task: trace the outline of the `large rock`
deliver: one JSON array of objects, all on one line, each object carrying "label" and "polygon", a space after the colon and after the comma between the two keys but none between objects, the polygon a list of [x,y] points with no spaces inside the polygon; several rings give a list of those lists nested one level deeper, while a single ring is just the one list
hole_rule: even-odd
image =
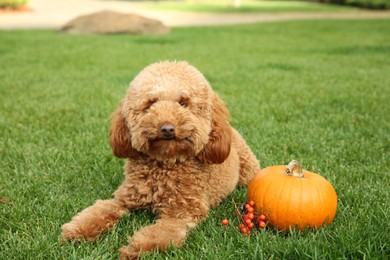
[{"label": "large rock", "polygon": [[161,35],[169,33],[170,29],[161,22],[157,20],[147,18],[133,14],[126,14],[110,11],[101,11],[93,14],[81,16],[70,21],[61,28],[61,31],[74,34],[126,34],[149,35]]}]

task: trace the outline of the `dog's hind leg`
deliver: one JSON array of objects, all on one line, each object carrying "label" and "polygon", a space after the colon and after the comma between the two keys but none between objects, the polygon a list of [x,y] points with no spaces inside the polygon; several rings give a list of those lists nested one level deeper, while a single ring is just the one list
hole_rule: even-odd
[{"label": "dog's hind leg", "polygon": [[85,209],[75,216],[74,216],[70,222],[63,225],[62,227],[61,240],[77,240],[81,239],[90,240],[95,240],[99,233],[106,231],[112,228],[127,211],[127,209],[117,201],[114,199],[109,200],[99,200],[93,205]]}]

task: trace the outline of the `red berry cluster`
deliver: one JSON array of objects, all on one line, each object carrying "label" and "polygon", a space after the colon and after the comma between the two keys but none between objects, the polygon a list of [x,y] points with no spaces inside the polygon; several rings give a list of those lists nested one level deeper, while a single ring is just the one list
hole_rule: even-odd
[{"label": "red berry cluster", "polygon": [[250,235],[253,228],[265,228],[266,226],[266,218],[264,214],[259,214],[254,210],[255,202],[253,201],[249,201],[248,203],[244,204],[242,204],[241,208],[242,208],[241,212],[236,205],[236,214],[238,218],[240,225],[239,224],[240,232],[244,235]]},{"label": "red berry cluster", "polygon": [[[235,212],[238,220],[240,224],[239,227],[241,234],[246,236],[251,234],[251,230],[253,230],[253,228],[265,228],[266,226],[266,216],[263,214],[256,213],[254,207],[256,202],[252,201],[247,202],[249,203],[244,203],[242,204],[238,207],[236,203],[233,201],[235,208]],[[223,219],[222,222],[223,225],[228,225],[229,223],[227,219]]]},{"label": "red berry cluster", "polygon": [[[250,201],[242,206],[244,212],[243,214],[238,211],[239,215],[240,226],[240,231],[243,235],[247,235],[251,234],[251,230],[256,227],[261,228],[267,227],[265,222],[266,218],[264,214],[260,214],[256,213],[253,207],[254,207],[255,203],[254,201]],[[237,209],[236,212],[237,214]]]}]

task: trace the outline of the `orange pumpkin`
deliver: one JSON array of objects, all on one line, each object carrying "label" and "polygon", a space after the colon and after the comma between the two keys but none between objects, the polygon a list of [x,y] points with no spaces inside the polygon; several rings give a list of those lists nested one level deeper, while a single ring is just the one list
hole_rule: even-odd
[{"label": "orange pumpkin", "polygon": [[321,227],[324,223],[329,223],[333,220],[336,213],[337,203],[337,196],[334,188],[326,179],[319,175],[302,169],[301,165],[293,159],[288,166],[284,165],[267,167],[255,175],[248,186],[247,199],[255,201],[255,208],[258,213],[266,215],[269,226],[278,228],[280,230],[288,230],[291,228],[296,227],[300,230],[310,227]]}]

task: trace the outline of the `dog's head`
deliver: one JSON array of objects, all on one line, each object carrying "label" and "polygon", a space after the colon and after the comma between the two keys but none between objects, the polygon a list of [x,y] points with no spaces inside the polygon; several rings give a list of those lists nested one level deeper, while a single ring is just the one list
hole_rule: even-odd
[{"label": "dog's head", "polygon": [[160,161],[183,161],[190,157],[195,157],[207,163],[222,163],[230,153],[231,137],[231,129],[229,125],[229,114],[222,101],[212,90],[208,82],[198,70],[185,62],[162,62],[150,65],[141,71],[131,83],[126,96],[112,116],[110,136],[110,143],[115,155],[122,158],[136,157],[141,153]]}]

